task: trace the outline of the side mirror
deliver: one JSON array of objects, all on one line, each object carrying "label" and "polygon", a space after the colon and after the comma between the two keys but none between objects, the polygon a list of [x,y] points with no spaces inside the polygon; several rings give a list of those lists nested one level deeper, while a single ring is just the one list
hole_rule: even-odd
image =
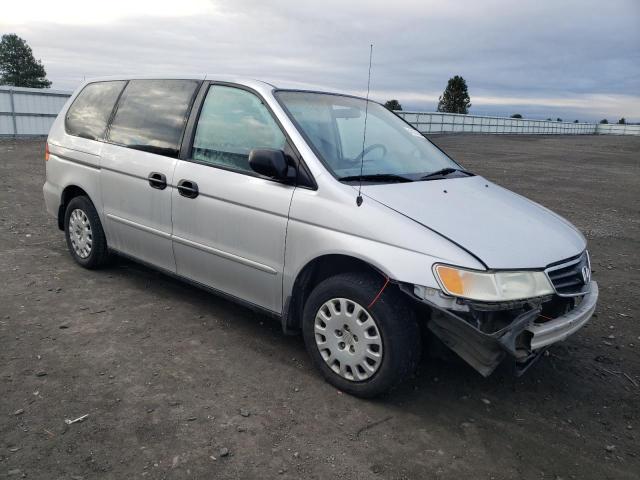
[{"label": "side mirror", "polygon": [[267,177],[282,180],[292,178],[290,170],[294,168],[288,165],[283,150],[269,149],[252,149],[249,155],[249,164],[254,171]]}]

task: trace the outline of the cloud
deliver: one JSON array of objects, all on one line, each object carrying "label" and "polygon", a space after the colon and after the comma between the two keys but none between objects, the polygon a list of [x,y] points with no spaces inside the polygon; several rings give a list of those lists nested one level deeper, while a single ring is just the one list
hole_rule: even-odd
[{"label": "cloud", "polygon": [[433,110],[448,78],[458,73],[467,79],[473,103],[472,112],[492,114],[520,112],[545,118],[563,111],[565,116],[596,120],[605,116],[623,116],[640,121],[640,4],[636,1],[498,1],[387,1],[351,2],[328,0],[317,2],[237,0],[162,2],[111,2],[106,10],[103,3],[85,1],[82,8],[54,3],[43,12],[60,11],[50,19],[31,3],[16,13],[13,6],[5,7],[0,24],[2,31],[14,31],[25,38],[43,61],[54,87],[72,89],[85,77],[113,74],[226,73],[265,79],[274,82],[356,93],[365,92],[369,43],[375,43],[371,95],[380,101],[395,97],[407,108]]},{"label": "cloud", "polygon": [[156,17],[176,17],[208,14],[214,12],[214,4],[205,0],[183,0],[179,2],[173,2],[154,0],[109,0],[107,9],[104,2],[92,0],[67,0],[56,2],[52,2],[48,0],[32,0],[28,2],[15,1],[3,8],[3,23],[13,25],[22,25],[37,22],[51,23],[61,25],[85,25],[104,24],[116,22],[124,18],[147,16]]}]

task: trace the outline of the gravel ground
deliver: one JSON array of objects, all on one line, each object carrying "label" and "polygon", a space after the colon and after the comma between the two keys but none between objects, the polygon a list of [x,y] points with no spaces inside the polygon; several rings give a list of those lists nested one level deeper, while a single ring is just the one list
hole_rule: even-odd
[{"label": "gravel ground", "polygon": [[[81,270],[68,255],[62,234],[44,210],[41,188],[44,180],[43,141],[0,141],[0,454],[0,478],[84,479],[103,478],[273,478],[558,479],[636,479],[640,470],[640,334],[638,307],[640,303],[640,138],[592,136],[577,137],[469,136],[434,137],[434,141],[472,170],[554,209],[578,226],[589,239],[596,279],[601,284],[601,302],[592,323],[564,343],[558,345],[522,378],[516,379],[504,368],[486,380],[465,365],[425,359],[416,375],[387,398],[367,402],[345,395],[323,382],[308,361],[301,338],[283,336],[277,322],[123,259],[103,271]],[[84,421],[66,425],[65,420],[85,416]]]}]

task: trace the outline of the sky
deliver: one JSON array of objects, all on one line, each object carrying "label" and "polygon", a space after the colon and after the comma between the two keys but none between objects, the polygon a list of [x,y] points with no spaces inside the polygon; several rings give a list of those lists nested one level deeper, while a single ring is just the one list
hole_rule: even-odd
[{"label": "sky", "polygon": [[74,90],[83,79],[103,75],[207,73],[246,76],[281,84],[364,95],[366,91],[370,43],[374,44],[370,97],[378,101],[398,99],[405,110],[434,111],[448,79],[456,74],[466,78],[472,103],[470,114],[508,116],[517,112],[528,118],[546,118],[587,121],[625,119],[640,122],[640,0],[477,0],[433,1],[429,0],[361,1],[333,0],[314,1],[294,0],[101,0],[34,0],[26,1],[7,0],[0,15],[0,33],[15,33],[24,38],[44,65],[53,89]]}]

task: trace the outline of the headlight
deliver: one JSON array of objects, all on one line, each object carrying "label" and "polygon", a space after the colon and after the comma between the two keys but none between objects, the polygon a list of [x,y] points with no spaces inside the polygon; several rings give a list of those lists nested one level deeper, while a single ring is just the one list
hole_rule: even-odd
[{"label": "headlight", "polygon": [[517,300],[535,297],[553,293],[553,288],[544,272],[538,271],[510,271],[486,272],[467,270],[446,265],[435,265],[434,270],[436,277],[444,291],[450,295],[480,301],[493,302]]}]

